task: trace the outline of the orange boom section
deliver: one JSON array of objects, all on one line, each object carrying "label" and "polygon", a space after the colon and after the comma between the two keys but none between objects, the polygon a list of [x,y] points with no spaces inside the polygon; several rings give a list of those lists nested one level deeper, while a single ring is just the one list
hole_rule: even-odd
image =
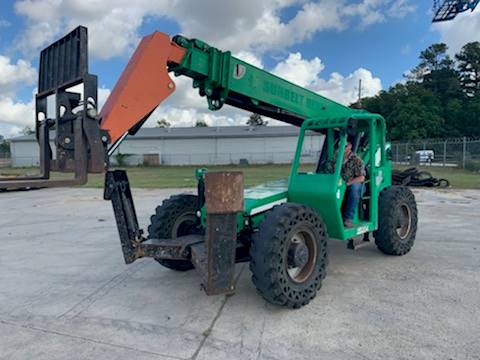
[{"label": "orange boom section", "polygon": [[179,64],[184,56],[186,50],[172,42],[167,34],[159,32],[155,32],[143,38],[134,53],[102,109],[100,113],[102,129],[108,131],[111,143],[115,143],[128,131],[148,117],[165,98],[175,91],[175,84],[168,74],[167,64],[171,62]]}]

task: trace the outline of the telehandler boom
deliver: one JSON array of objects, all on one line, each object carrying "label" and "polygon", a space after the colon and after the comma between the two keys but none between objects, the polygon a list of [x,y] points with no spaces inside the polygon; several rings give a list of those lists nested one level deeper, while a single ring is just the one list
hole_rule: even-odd
[{"label": "telehandler boom", "polygon": [[[417,211],[414,197],[408,188],[392,186],[390,152],[386,139],[385,121],[382,116],[344,106],[256,67],[198,40],[156,32],[142,39],[101,111],[97,115],[97,78],[88,73],[87,28],[80,27],[43,50],[40,57],[39,84],[36,100],[36,131],[40,147],[41,173],[34,178],[0,180],[0,188],[67,186],[86,183],[88,173],[106,172],[104,198],[112,202],[124,257],[127,264],[143,257],[152,257],[165,267],[181,271],[194,268],[198,271],[207,294],[232,293],[234,289],[234,267],[236,262],[249,261],[253,282],[260,294],[269,302],[294,308],[303,306],[316,296],[326,274],[327,260],[327,238],[346,240],[351,248],[356,248],[358,235],[367,243],[372,234],[378,247],[384,254],[403,255],[410,250],[415,240],[417,221]],[[244,190],[242,173],[236,172],[210,172],[206,169],[197,169],[198,188],[196,195],[184,194],[173,196],[156,208],[146,236],[139,227],[126,171],[109,169],[109,158],[126,136],[135,134],[161,102],[174,92],[175,84],[168,73],[192,78],[193,85],[206,100],[209,110],[217,110],[226,104],[300,127],[298,143],[288,180],[280,180]],[[353,150],[365,163],[367,171],[363,194],[353,220],[354,226],[346,229],[343,222],[342,208],[348,194],[347,185],[341,175],[346,142],[352,143]],[[52,181],[48,179],[51,171],[69,171],[75,173],[71,180]],[[54,116],[47,116],[47,99],[50,95],[56,98],[56,110]],[[309,152],[304,149],[306,135],[311,135],[317,151]],[[49,132],[55,130],[55,157],[49,145]],[[81,94],[73,91],[72,86],[83,85]]]}]

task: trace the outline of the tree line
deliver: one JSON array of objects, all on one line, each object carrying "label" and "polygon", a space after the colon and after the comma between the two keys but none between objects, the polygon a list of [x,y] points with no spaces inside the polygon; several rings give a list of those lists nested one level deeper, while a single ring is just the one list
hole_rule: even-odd
[{"label": "tree line", "polygon": [[0,135],[0,157],[6,157],[10,156],[10,145],[8,140],[3,137],[5,136]]},{"label": "tree line", "polygon": [[[169,128],[171,127],[171,123],[165,119],[163,118],[159,120],[158,119],[155,127],[160,128]],[[203,120],[197,120],[194,125],[194,127],[208,127],[208,124]]]},{"label": "tree line", "polygon": [[407,74],[404,82],[396,84],[389,89],[381,92],[376,96],[362,99],[361,107],[369,111],[385,116],[390,140],[408,140],[429,138],[472,137],[480,137],[480,42],[472,42],[466,44],[453,58],[448,55],[448,48],[446,44],[442,43],[433,44],[421,52],[419,57],[420,61],[418,65]]},{"label": "tree line", "polygon": [[[256,113],[251,113],[249,117],[246,122],[246,125],[251,126],[266,126],[269,122],[263,118],[262,116]],[[157,120],[156,128],[169,128],[171,127],[171,123],[165,119],[163,118],[164,119]],[[209,125],[203,120],[197,120],[194,125],[194,127],[209,127]]]}]

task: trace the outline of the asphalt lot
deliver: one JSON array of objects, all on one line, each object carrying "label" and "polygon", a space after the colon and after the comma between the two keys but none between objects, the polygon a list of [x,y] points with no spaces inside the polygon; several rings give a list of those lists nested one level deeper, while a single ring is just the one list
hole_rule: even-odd
[{"label": "asphalt lot", "polygon": [[[110,203],[103,201],[100,189],[53,189],[27,192],[0,193],[0,359],[225,359],[480,359],[480,191],[416,191],[420,220],[416,244],[411,253],[403,257],[390,257],[382,254],[372,245],[355,252],[346,249],[345,243],[333,240],[329,243],[330,261],[327,278],[317,298],[309,305],[299,310],[290,310],[266,304],[254,291],[247,264],[237,265],[238,278],[236,295],[229,297],[221,296],[207,297],[201,290],[196,272],[180,273],[165,269],[149,258],[124,265]],[[134,190],[138,215],[143,226],[156,205],[175,190]]]}]

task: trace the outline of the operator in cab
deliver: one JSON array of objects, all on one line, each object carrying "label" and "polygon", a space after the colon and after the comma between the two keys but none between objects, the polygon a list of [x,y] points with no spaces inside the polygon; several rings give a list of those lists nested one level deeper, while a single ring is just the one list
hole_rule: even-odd
[{"label": "operator in cab", "polygon": [[346,199],[343,216],[344,222],[344,226],[347,228],[353,228],[353,218],[363,192],[363,184],[366,176],[365,165],[362,159],[352,151],[352,143],[348,140],[345,150],[341,175],[347,186]]}]

